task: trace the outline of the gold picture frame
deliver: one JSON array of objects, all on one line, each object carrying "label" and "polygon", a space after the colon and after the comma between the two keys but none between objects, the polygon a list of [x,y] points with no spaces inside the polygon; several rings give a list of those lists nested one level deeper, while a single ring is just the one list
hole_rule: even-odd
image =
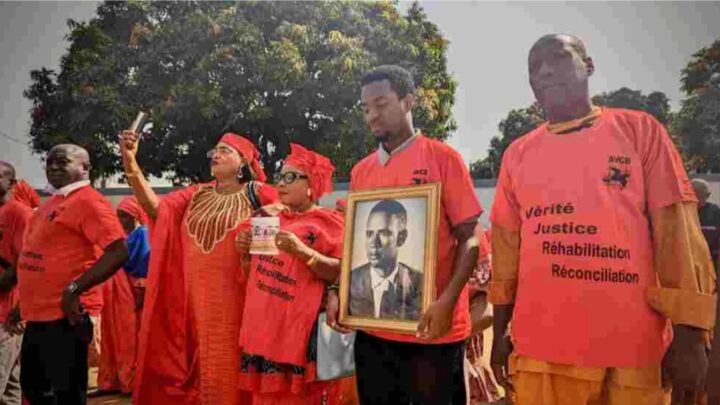
[{"label": "gold picture frame", "polygon": [[[389,188],[367,191],[349,192],[345,217],[344,246],[340,278],[340,304],[339,323],[350,328],[381,330],[415,335],[420,317],[435,299],[435,284],[441,188],[441,183],[429,183],[416,186]],[[395,243],[393,260],[383,259],[381,255],[392,257],[386,250],[377,253],[368,240],[373,231],[368,229],[371,215],[381,212],[391,221],[393,214],[388,211],[381,211],[379,202],[383,202],[382,207],[402,207],[401,212],[406,214],[400,233],[404,236],[390,236]],[[393,304],[383,307],[384,297],[375,305],[375,288],[371,287],[373,280],[383,280],[371,274],[374,261],[378,263],[385,263],[390,272],[396,274],[394,280],[404,280],[393,283]],[[414,263],[422,264],[422,275],[410,265],[403,263],[403,257]],[[382,306],[390,316],[379,314],[378,306]],[[422,289],[417,297],[417,284],[422,277]],[[357,229],[358,221],[365,225],[361,234]],[[423,255],[421,259],[416,255],[421,243]],[[424,215],[417,212],[424,206]],[[401,279],[400,270],[405,271]]]}]

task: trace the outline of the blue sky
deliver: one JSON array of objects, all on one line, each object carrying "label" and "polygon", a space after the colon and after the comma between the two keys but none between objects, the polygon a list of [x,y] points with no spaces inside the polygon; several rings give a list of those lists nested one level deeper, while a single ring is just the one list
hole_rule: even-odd
[{"label": "blue sky", "polygon": [[[532,102],[532,94],[527,83],[526,59],[528,49],[537,38],[551,32],[568,32],[584,39],[598,69],[590,84],[593,93],[613,90],[624,86],[648,92],[656,90],[666,92],[675,108],[681,99],[679,88],[680,71],[694,52],[720,37],[720,2],[488,2],[428,1],[422,3],[430,19],[435,22],[450,41],[448,60],[449,70],[459,82],[454,112],[459,128],[449,141],[469,161],[485,156],[489,141],[497,132],[497,124],[510,109],[525,106]],[[19,141],[0,136],[0,160],[8,160],[17,166],[21,175],[39,188],[45,184],[41,163],[26,147],[30,103],[22,97],[22,91],[29,85],[29,70],[44,66],[56,68],[67,47],[64,37],[67,32],[65,21],[69,18],[84,20],[92,18],[97,2],[0,2],[0,53],[2,62],[0,70],[0,131]]]}]

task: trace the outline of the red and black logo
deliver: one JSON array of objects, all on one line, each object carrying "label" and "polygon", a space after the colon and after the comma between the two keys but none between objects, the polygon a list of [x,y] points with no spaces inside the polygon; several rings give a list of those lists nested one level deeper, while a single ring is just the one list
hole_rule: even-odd
[{"label": "red and black logo", "polygon": [[304,236],[303,238],[307,241],[308,244],[312,246],[317,240],[317,235],[311,231],[308,231]]},{"label": "red and black logo", "polygon": [[427,177],[428,175],[428,170],[426,169],[415,169],[413,172],[412,182],[415,185],[425,184],[428,183]]},{"label": "red and black logo", "polygon": [[617,186],[623,189],[627,186],[630,176],[630,158],[626,156],[609,156],[609,165],[607,173],[602,179],[604,183],[610,186]]}]

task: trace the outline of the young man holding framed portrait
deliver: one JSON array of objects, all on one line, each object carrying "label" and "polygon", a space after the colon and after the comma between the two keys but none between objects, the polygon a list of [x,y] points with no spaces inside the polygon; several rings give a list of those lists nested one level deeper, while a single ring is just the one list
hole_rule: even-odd
[{"label": "young man holding framed portrait", "polygon": [[[473,231],[482,210],[466,165],[457,151],[445,144],[426,137],[414,129],[412,115],[414,84],[410,73],[399,66],[381,66],[367,73],[362,80],[362,99],[366,123],[380,144],[379,148],[356,165],[352,170],[350,192],[435,183],[441,184],[440,209],[437,244],[436,276],[435,280],[437,299],[421,314],[416,335],[411,335],[375,330],[358,331],[355,343],[355,356],[359,398],[362,404],[410,403],[433,404],[466,404],[463,371],[464,342],[470,331],[467,284],[477,257],[477,246],[473,237]],[[338,295],[333,290],[328,297],[328,324],[338,330],[345,330],[337,322]]]}]

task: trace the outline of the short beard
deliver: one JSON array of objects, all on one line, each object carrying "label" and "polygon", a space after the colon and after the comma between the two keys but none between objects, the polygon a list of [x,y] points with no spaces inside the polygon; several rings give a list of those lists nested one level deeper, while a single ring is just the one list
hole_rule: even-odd
[{"label": "short beard", "polygon": [[377,142],[382,143],[387,143],[389,139],[389,134],[388,132],[384,132],[380,134],[375,134],[375,138]]}]

